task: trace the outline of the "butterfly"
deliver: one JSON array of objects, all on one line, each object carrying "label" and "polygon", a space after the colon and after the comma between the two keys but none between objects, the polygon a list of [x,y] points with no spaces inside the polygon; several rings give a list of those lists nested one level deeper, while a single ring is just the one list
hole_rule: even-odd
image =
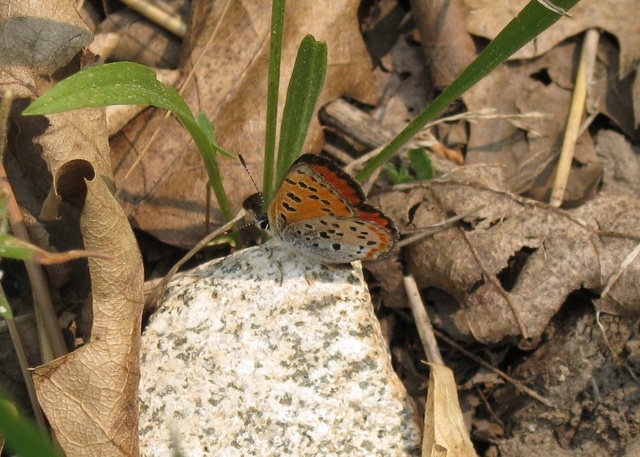
[{"label": "butterfly", "polygon": [[399,232],[392,220],[377,209],[365,203],[365,195],[357,181],[331,160],[311,154],[304,154],[292,164],[270,204],[266,215],[269,228],[274,237],[309,256],[328,264],[340,264],[360,260],[374,260],[388,253],[399,239]]}]

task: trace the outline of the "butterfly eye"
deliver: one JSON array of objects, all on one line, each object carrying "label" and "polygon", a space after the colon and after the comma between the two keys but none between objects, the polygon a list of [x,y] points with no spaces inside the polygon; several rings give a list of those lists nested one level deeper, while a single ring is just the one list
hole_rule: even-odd
[{"label": "butterfly eye", "polygon": [[258,227],[262,230],[268,230],[269,228],[269,224],[268,217],[265,215],[258,219],[257,223]]}]

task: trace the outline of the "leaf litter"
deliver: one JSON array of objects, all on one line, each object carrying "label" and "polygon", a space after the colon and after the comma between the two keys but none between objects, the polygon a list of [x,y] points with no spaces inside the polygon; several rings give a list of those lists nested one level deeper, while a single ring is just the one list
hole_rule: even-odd
[{"label": "leaf litter", "polygon": [[[410,227],[426,227],[446,218],[448,214],[462,214],[475,208],[481,208],[467,218],[463,227],[436,234],[407,248],[408,271],[414,275],[421,288],[436,287],[452,295],[465,306],[459,310],[465,326],[456,329],[484,343],[496,343],[510,336],[539,337],[571,293],[583,289],[599,293],[605,288],[609,279],[640,239],[639,226],[633,222],[640,218],[640,200],[632,196],[600,197],[574,210],[562,210],[509,193],[500,179],[500,167],[468,166],[437,180],[398,187],[380,198],[381,208]],[[633,262],[616,281],[618,294],[596,304],[600,310],[610,312],[614,309],[627,315],[636,315],[640,310],[638,300],[638,268]],[[398,215],[398,201],[420,201],[410,208],[413,217]]]},{"label": "leaf litter", "polygon": [[[527,395],[508,395],[513,386],[486,382],[481,394],[471,389],[459,392],[461,403],[472,418],[475,445],[500,455],[532,455],[541,452],[551,455],[574,455],[571,449],[581,449],[581,455],[607,455],[631,445],[638,426],[634,419],[640,412],[636,364],[630,373],[615,366],[624,363],[624,347],[637,348],[638,284],[638,195],[634,170],[640,165],[637,148],[603,121],[604,115],[632,140],[637,138],[637,99],[628,81],[634,81],[634,74],[627,75],[608,36],[601,37],[596,66],[596,78],[589,97],[589,122],[581,133],[567,193],[567,208],[558,209],[541,202],[548,198],[571,95],[579,40],[566,38],[576,33],[576,23],[585,30],[599,9],[584,1],[579,20],[561,22],[542,38],[538,57],[516,60],[501,67],[462,97],[468,111],[491,108],[504,117],[512,113],[523,118],[482,119],[468,124],[439,125],[433,130],[445,146],[466,144],[466,166],[442,176],[436,164],[437,181],[400,186],[377,196],[381,209],[394,218],[401,228],[425,227],[485,205],[458,227],[405,248],[401,257],[370,265],[374,288],[382,304],[379,312],[404,381],[419,403],[427,375],[414,359],[422,357],[400,315],[405,299],[397,263],[406,261],[406,271],[413,274],[428,301],[429,314],[441,329],[470,345],[484,342],[483,357],[510,370],[559,408],[571,408],[571,414],[557,413]],[[394,87],[386,97],[412,100],[386,118],[384,106],[372,110],[373,117],[396,130],[417,106],[413,88],[425,67],[382,55],[382,73],[376,80]],[[446,359],[461,380],[474,376],[468,361],[453,352]],[[607,433],[593,440],[598,421],[583,418],[599,408],[606,413]],[[407,28],[398,34],[399,49],[408,48],[407,43],[429,47]],[[465,60],[464,40],[452,40],[444,45],[461,45],[460,55],[432,52],[433,66],[438,66],[437,57]],[[492,23],[496,16],[475,11],[480,2],[467,2],[475,22]],[[625,391],[629,402],[615,403],[615,383],[632,383]],[[602,399],[589,391],[589,378],[607,386]],[[457,23],[442,21],[438,28],[461,31]],[[573,340],[555,337],[559,328],[576,336]],[[636,27],[623,39],[632,44],[639,37]],[[628,407],[630,415],[618,418],[611,410]],[[549,380],[565,386],[563,399],[554,397],[560,393]],[[629,21],[611,23],[622,34]],[[503,435],[508,423],[514,434]],[[620,289],[614,297],[608,294],[613,288]],[[537,365],[526,363],[536,355]],[[422,88],[433,82],[425,79]]]},{"label": "leaf litter", "polygon": [[[513,61],[498,70],[462,99],[468,111],[493,107],[499,115],[545,112],[548,117],[513,121],[501,120],[441,124],[433,131],[445,147],[465,146],[467,165],[430,182],[404,186],[378,196],[382,210],[393,216],[401,227],[422,227],[485,205],[457,227],[404,249],[403,257],[370,268],[375,275],[401,282],[398,266],[404,260],[427,297],[438,297],[427,306],[435,322],[450,335],[475,347],[487,359],[548,395],[559,409],[551,410],[491,378],[476,376],[481,372],[454,352],[446,351],[447,365],[473,388],[457,393],[477,448],[503,455],[532,455],[533,450],[551,455],[572,455],[570,449],[581,449],[584,455],[605,455],[632,447],[640,413],[636,374],[640,370],[638,336],[638,194],[632,171],[638,162],[637,148],[614,129],[588,129],[583,135],[573,169],[569,198],[573,208],[557,209],[516,193],[545,200],[572,84],[572,63],[578,44],[569,38],[590,27],[603,27],[620,42],[620,58],[612,41],[606,35],[601,43],[595,113],[606,115],[629,138],[637,142],[637,98],[632,97],[637,30],[629,23],[626,3],[594,8],[594,1],[584,0],[571,13],[575,19],[559,23]],[[448,43],[432,45],[417,33],[408,13],[391,0],[376,5],[382,13],[371,25],[374,32],[389,14],[395,18],[388,39],[379,41],[393,54],[371,50],[376,68],[371,75],[355,20],[345,19],[331,31],[345,29],[358,45],[339,61],[358,84],[343,76],[326,100],[342,94],[371,104],[383,93],[382,102],[368,113],[392,133],[427,104],[432,89],[444,83],[431,83],[418,46],[432,46],[436,63],[457,58],[466,65],[472,40],[462,41],[459,49],[444,49]],[[43,397],[48,408],[91,408],[96,427],[86,432],[89,440],[120,435],[133,427],[130,417],[94,410],[101,392],[69,389],[71,402],[56,405],[59,393],[49,380],[60,375],[64,385],[76,376],[92,381],[91,371],[114,366],[86,364],[86,358],[110,362],[114,343],[120,355],[113,360],[120,369],[124,406],[134,397],[135,359],[138,300],[120,320],[110,318],[123,297],[112,293],[129,276],[135,298],[142,280],[126,268],[140,269],[134,258],[112,271],[92,269],[94,328],[89,346],[39,372]],[[263,136],[253,122],[263,117],[254,101],[261,95],[250,87],[263,73],[264,12],[224,12],[232,19],[219,44],[208,50],[188,97],[189,105],[211,113],[224,147],[249,156]],[[205,180],[199,158],[178,126],[172,125],[127,186],[123,203],[133,223],[159,238],[177,245],[188,245],[199,236]],[[83,131],[69,134],[78,119],[75,115],[54,122],[56,134],[37,132],[38,124],[20,123],[20,132],[39,137],[47,165],[21,175],[21,167],[14,167],[14,177],[24,187],[22,201],[36,215],[49,190],[44,184],[76,158],[68,150],[102,150],[88,162],[102,176],[109,176],[100,116],[90,112]],[[418,404],[423,403],[426,375],[416,362],[421,356],[403,336],[402,296],[382,281],[380,314],[392,340],[404,341],[407,346],[391,348]],[[492,37],[519,9],[519,5],[501,5],[497,11],[493,2],[466,2],[470,15],[452,16],[443,28],[468,37],[454,18],[466,17],[467,30],[476,36]],[[150,109],[137,118],[111,145],[116,176],[124,174],[158,122]],[[126,221],[109,202],[85,227],[93,230],[107,219],[117,227],[106,250],[136,245],[126,231]],[[23,65],[1,72],[13,82],[18,93],[27,98],[44,89],[47,82]],[[219,10],[198,16],[197,33],[187,37],[187,49],[201,49]],[[306,2],[292,16],[316,21],[331,14],[309,14]],[[602,178],[604,188],[626,191],[626,195],[596,194]],[[620,406],[621,385],[627,414],[615,416]],[[320,147],[317,125],[309,144]],[[447,81],[461,64],[457,63],[439,81]],[[229,181],[245,182],[229,167]],[[605,432],[600,429],[590,416],[606,421]],[[345,18],[353,4],[334,13]],[[75,171],[61,181],[79,182]],[[614,187],[627,171],[626,187]],[[14,143],[26,154],[28,150],[15,136]],[[105,190],[90,197],[110,198]],[[595,317],[594,309],[613,315]],[[22,165],[38,165],[22,156]],[[181,162],[176,166],[175,151],[180,151]],[[75,399],[87,394],[87,404]],[[324,37],[305,25],[303,30]],[[513,432],[503,436],[506,423]],[[249,60],[237,59],[243,50]],[[357,142],[348,143],[359,153]],[[501,168],[481,163],[501,163]]]}]

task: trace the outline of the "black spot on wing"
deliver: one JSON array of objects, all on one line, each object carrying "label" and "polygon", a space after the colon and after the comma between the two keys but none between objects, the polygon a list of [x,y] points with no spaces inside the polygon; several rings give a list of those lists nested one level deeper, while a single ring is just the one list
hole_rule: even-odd
[{"label": "black spot on wing", "polygon": [[286,195],[288,198],[297,203],[301,203],[302,201],[302,199],[293,192],[287,192]]}]

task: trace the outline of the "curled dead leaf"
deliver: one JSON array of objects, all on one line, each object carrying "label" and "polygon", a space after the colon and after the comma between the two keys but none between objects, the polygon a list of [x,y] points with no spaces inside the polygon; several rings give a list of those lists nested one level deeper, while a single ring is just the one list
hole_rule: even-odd
[{"label": "curled dead leaf", "polygon": [[434,363],[429,363],[431,370],[429,377],[429,383],[425,414],[422,453],[422,457],[473,457],[477,456],[466,427],[458,399],[457,388],[452,371],[446,366]]},{"label": "curled dead leaf", "polygon": [[[29,118],[21,117],[17,108],[12,120],[15,127],[9,136],[14,139],[4,158],[8,178],[24,213],[38,214],[45,207],[56,220],[46,226],[49,235],[38,239],[52,240],[52,246],[42,246],[48,250],[65,248],[58,243],[68,243],[73,246],[84,245],[85,250],[98,256],[88,257],[88,274],[85,264],[79,265],[77,276],[70,277],[64,284],[69,293],[79,295],[82,302],[91,303],[91,310],[80,310],[79,316],[92,316],[92,321],[77,318],[76,327],[86,342],[82,348],[35,369],[33,376],[38,399],[60,445],[68,456],[120,455],[128,456],[137,454],[138,443],[137,414],[138,357],[143,301],[143,268],[138,246],[126,216],[113,196],[109,148],[104,109],[87,109],[44,117]],[[86,277],[90,278],[90,301],[81,285]],[[47,194],[52,195],[50,208],[44,204]],[[38,86],[37,91],[47,90]]]},{"label": "curled dead leaf", "polygon": [[87,182],[85,202],[81,218],[81,226],[85,244],[89,249],[110,253],[116,260],[88,259],[92,281],[92,302],[93,324],[89,343],[64,357],[37,368],[33,374],[39,400],[56,434],[58,441],[68,455],[82,456],[105,455],[136,455],[138,446],[137,413],[137,388],[139,377],[138,358],[143,300],[142,289],[142,263],[135,239],[122,210],[103,181],[97,179]]}]

